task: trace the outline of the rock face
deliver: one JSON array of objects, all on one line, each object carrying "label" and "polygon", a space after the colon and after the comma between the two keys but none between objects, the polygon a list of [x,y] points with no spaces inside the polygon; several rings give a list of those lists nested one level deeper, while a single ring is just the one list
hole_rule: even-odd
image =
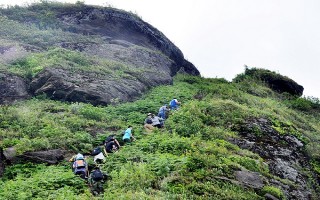
[{"label": "rock face", "polygon": [[[24,8],[27,14],[22,17],[16,14],[9,9],[1,9],[1,15],[6,16],[8,20],[13,20],[20,23],[23,28],[27,24],[34,24],[33,29],[25,28],[38,34],[39,40],[33,43],[32,33],[25,35],[25,31],[14,33],[23,35],[13,40],[10,36],[0,35],[0,38],[16,45],[17,51],[10,51],[10,45],[0,47],[0,54],[8,55],[6,61],[14,62],[17,57],[12,56],[14,52],[19,55],[28,55],[32,52],[43,52],[52,47],[68,49],[74,51],[80,52],[89,57],[96,56],[97,60],[102,59],[111,63],[116,62],[126,67],[125,77],[117,77],[93,71],[87,72],[72,68],[72,63],[58,63],[48,66],[27,82],[31,85],[26,85],[23,80],[13,76],[2,78],[0,85],[0,103],[22,99],[28,97],[27,87],[32,95],[46,94],[51,99],[75,102],[87,102],[96,105],[105,105],[113,102],[130,101],[152,87],[164,84],[171,84],[173,76],[180,72],[195,75],[200,74],[193,64],[184,59],[182,52],[161,32],[132,13],[108,7],[101,7],[78,4],[72,5],[39,3]],[[43,34],[43,29],[49,28],[53,35],[57,34],[57,40],[49,38],[47,34]],[[112,69],[114,73],[122,74],[120,69]],[[41,13],[52,13],[49,17]],[[63,38],[64,34],[68,36]],[[6,23],[4,19],[2,23]]]},{"label": "rock face", "polygon": [[236,130],[241,134],[241,138],[235,139],[232,142],[236,144],[241,148],[250,150],[260,155],[268,165],[269,169],[272,174],[281,178],[289,180],[292,183],[289,185],[272,178],[268,181],[273,185],[282,189],[288,199],[311,199],[311,190],[307,184],[308,178],[302,169],[306,170],[310,168],[307,163],[307,159],[302,150],[303,143],[294,136],[289,133],[285,134],[280,134],[272,128],[272,124],[269,120],[262,118],[258,119],[250,119],[239,129]]},{"label": "rock face", "polygon": [[9,148],[5,150],[4,149],[3,154],[4,156],[6,161],[12,164],[17,163],[22,163],[27,162],[38,163],[57,164],[63,160],[64,159],[64,155],[66,151],[58,149],[49,150],[45,151],[29,152],[27,152],[21,155],[17,156],[14,148]]},{"label": "rock face", "polygon": [[[58,65],[45,68],[31,80],[30,89],[32,95],[45,94],[52,99],[76,102],[87,102],[96,105],[105,105],[114,102],[128,101],[132,100],[154,86],[172,83],[172,77],[179,72],[195,75],[201,75],[193,64],[184,59],[183,53],[161,32],[132,13],[108,7],[100,7],[81,4],[72,5],[56,4],[49,6],[40,3],[23,8],[26,14],[22,17],[15,15],[8,9],[2,9],[1,14],[12,20],[20,22],[22,27],[26,24],[32,24],[40,29],[31,29],[40,34],[38,42],[30,42],[31,49],[27,47],[32,38],[14,42],[25,55],[35,52],[46,51],[49,47],[62,48],[80,52],[89,57],[95,56],[101,59],[119,63],[129,68],[125,73],[131,77],[118,77],[102,75],[98,72],[83,72],[79,70],[70,70],[70,66],[63,66],[68,64],[55,63]],[[2,89],[1,95],[9,97],[14,95],[21,98],[27,96],[22,91]],[[43,29],[50,28],[50,33],[58,35],[58,40],[48,40],[46,34],[41,36]],[[6,45],[0,49],[0,53],[6,52],[7,57],[13,57],[13,51],[9,51]],[[53,15],[49,17],[41,14],[49,12]],[[8,40],[7,36],[0,36],[0,39]],[[65,34],[72,37],[61,38]],[[22,86],[21,90],[25,90],[26,86]],[[24,81],[20,80],[17,84]]]},{"label": "rock face", "polygon": [[112,8],[100,8],[84,5],[81,9],[71,9],[67,12],[60,12],[56,9],[57,17],[62,23],[62,27],[66,30],[74,32],[80,32],[84,34],[98,34],[104,37],[109,43],[118,45],[127,46],[126,42],[127,42],[154,50],[159,50],[164,54],[174,61],[174,63],[170,69],[173,76],[180,70],[193,75],[199,75],[199,71],[193,66],[193,64],[185,60],[181,50],[178,48],[158,30],[135,15],[127,12]]},{"label": "rock face", "polygon": [[257,80],[263,81],[265,83],[273,90],[280,93],[284,93],[285,92],[290,94],[294,96],[300,96],[303,94],[304,88],[293,80],[289,78],[276,73],[269,70],[255,68],[249,69],[246,67],[244,75],[237,76],[234,80],[235,82],[239,82],[243,80],[245,77],[249,77],[254,79]]},{"label": "rock face", "polygon": [[247,187],[249,187],[255,189],[260,189],[266,184],[264,184],[260,174],[255,172],[245,171],[236,171],[235,173],[235,177],[239,182]]},{"label": "rock face", "polygon": [[30,90],[36,95],[45,94],[52,99],[79,102],[87,102],[96,105],[106,105],[115,102],[125,102],[134,100],[135,97],[140,95],[150,87],[162,84],[170,84],[172,80],[169,74],[162,76],[157,76],[153,73],[146,73],[142,76],[137,74],[132,74],[132,79],[114,79],[106,77],[98,77],[93,73],[79,73],[73,74],[66,69],[47,68],[36,76],[30,84]]},{"label": "rock face", "polygon": [[0,104],[5,104],[13,102],[17,100],[25,99],[31,96],[28,93],[27,86],[28,88],[26,81],[22,78],[18,76],[12,74],[6,73],[1,73],[0,71]]}]

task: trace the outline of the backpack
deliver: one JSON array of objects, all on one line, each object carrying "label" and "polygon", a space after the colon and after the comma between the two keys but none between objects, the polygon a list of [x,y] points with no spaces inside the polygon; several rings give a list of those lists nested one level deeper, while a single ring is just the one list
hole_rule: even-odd
[{"label": "backpack", "polygon": [[85,161],[83,160],[76,160],[75,163],[75,168],[78,169],[85,168]]},{"label": "backpack", "polygon": [[114,135],[110,135],[112,136],[109,136],[106,138],[104,143],[106,144],[109,143],[109,142],[114,140]]},{"label": "backpack", "polygon": [[101,153],[101,148],[100,147],[96,147],[96,148],[92,150],[91,155],[94,156],[95,156]]},{"label": "backpack", "polygon": [[93,174],[91,175],[93,180],[95,181],[99,181],[103,180],[104,176],[102,172],[99,170],[95,170],[91,173]]},{"label": "backpack", "polygon": [[153,124],[152,119],[148,118],[146,121],[147,124],[152,124],[152,122]]}]

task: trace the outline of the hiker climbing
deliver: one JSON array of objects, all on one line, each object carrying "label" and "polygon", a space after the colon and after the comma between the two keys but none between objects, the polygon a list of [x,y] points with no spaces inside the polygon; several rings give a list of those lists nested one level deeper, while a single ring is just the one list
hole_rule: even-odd
[{"label": "hiker climbing", "polygon": [[111,135],[107,137],[104,143],[105,149],[107,153],[112,153],[118,151],[120,147],[120,145],[118,141],[115,137],[115,135]]},{"label": "hiker climbing", "polygon": [[135,139],[132,133],[132,131],[133,127],[130,125],[129,125],[125,132],[123,136],[123,141],[126,143],[132,143],[130,142],[135,140]]},{"label": "hiker climbing", "polygon": [[72,168],[75,175],[80,175],[80,177],[84,179],[87,178],[88,167],[84,157],[82,154],[78,153],[76,156],[72,157],[69,161],[73,161],[73,163]]},{"label": "hiker climbing", "polygon": [[165,106],[160,107],[158,114],[158,117],[162,118],[164,120],[168,117],[168,113],[170,110],[169,106],[167,105],[163,105]]},{"label": "hiker climbing", "polygon": [[94,155],[94,163],[99,164],[100,164],[105,162],[105,155],[107,155],[106,151],[105,153],[105,148],[103,147],[98,146],[97,148],[96,146],[95,150],[94,148],[91,154],[93,157]]},{"label": "hiker climbing", "polygon": [[148,113],[147,116],[147,117],[144,122],[144,127],[147,133],[151,133],[152,132],[154,128],[152,124],[153,124],[152,117],[152,113]]},{"label": "hiker climbing", "polygon": [[161,118],[157,116],[156,117],[153,113],[151,116],[152,124],[153,127],[162,128],[164,124],[162,123],[164,122],[163,118]]},{"label": "hiker climbing", "polygon": [[178,110],[179,109],[179,105],[182,103],[178,101],[177,98],[174,98],[170,101],[169,106],[170,104],[170,109],[174,110]]},{"label": "hiker climbing", "polygon": [[93,195],[98,195],[104,192],[103,184],[105,180],[106,182],[108,178],[108,175],[102,172],[98,166],[95,166],[93,170],[90,174],[88,180],[88,184],[89,182],[90,189]]}]

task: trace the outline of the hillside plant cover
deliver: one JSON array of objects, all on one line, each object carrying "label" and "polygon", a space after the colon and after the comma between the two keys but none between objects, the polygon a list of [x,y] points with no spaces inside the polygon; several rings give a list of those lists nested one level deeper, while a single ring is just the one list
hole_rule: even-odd
[{"label": "hillside plant cover", "polygon": [[[243,73],[236,76],[231,82],[221,78],[204,78],[199,76],[198,72],[162,34],[148,26],[148,36],[160,36],[147,39],[140,35],[143,44],[135,43],[137,38],[121,40],[113,32],[109,32],[113,39],[100,33],[83,32],[82,25],[101,24],[101,19],[111,15],[114,27],[120,28],[129,20],[138,16],[111,8],[91,7],[80,2],[74,4],[49,3],[45,1],[27,7],[12,7],[0,9],[0,54],[0,177],[0,199],[10,200],[49,199],[88,199],[232,199],[236,200],[281,199],[320,199],[320,103],[318,97],[302,97],[303,87],[287,77],[265,69],[246,67]],[[108,154],[104,163],[99,164],[101,170],[111,177],[102,185],[104,193],[93,194],[86,180],[74,175],[69,159],[79,152],[86,155],[88,164],[94,166],[93,156],[89,156],[93,149],[101,144],[110,135],[114,135],[122,147],[116,152]],[[149,134],[144,128],[144,121],[148,113],[157,114],[160,107],[168,104],[175,97],[181,102],[179,110],[170,111],[163,128],[155,129]],[[133,128],[134,141],[125,145],[122,140],[123,133],[130,124]],[[159,41],[166,41],[167,45],[157,48],[150,41],[155,38]],[[93,49],[100,46],[103,51],[93,55]],[[75,12],[80,26],[72,22]],[[127,16],[120,23],[114,16]],[[102,53],[109,48],[112,55]],[[139,20],[129,24],[141,25]],[[91,24],[86,24],[88,19],[93,20]],[[72,28],[66,29],[67,21]],[[113,97],[111,92],[118,92]],[[109,96],[103,92],[110,92]]]}]

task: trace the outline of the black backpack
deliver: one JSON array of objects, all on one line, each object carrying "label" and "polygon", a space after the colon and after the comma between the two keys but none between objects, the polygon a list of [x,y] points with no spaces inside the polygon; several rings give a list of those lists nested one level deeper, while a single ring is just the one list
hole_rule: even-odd
[{"label": "black backpack", "polygon": [[95,169],[92,173],[92,175],[91,175],[93,180],[95,181],[99,181],[103,180],[104,176],[102,172],[101,171],[97,169],[96,171]]},{"label": "black backpack", "polygon": [[106,144],[110,142],[110,141],[114,141],[114,135],[111,135],[107,137],[104,142]]},{"label": "black backpack", "polygon": [[99,147],[97,147],[94,149],[93,150],[91,153],[92,156],[95,156],[101,153],[101,148]]},{"label": "black backpack", "polygon": [[152,119],[148,118],[146,121],[147,124],[152,124],[152,122],[153,124]]}]

